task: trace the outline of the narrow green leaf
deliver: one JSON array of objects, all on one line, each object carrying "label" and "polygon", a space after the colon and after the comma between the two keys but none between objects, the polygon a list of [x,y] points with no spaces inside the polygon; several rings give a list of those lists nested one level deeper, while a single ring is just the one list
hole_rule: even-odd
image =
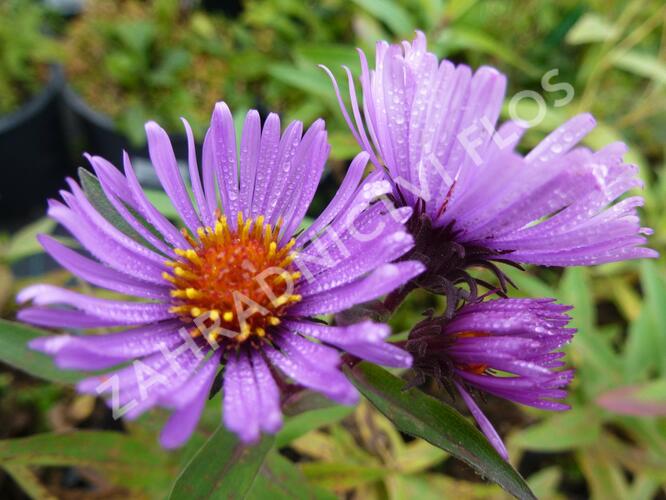
[{"label": "narrow green leaf", "polygon": [[538,498],[556,498],[557,490],[562,477],[562,470],[557,466],[550,466],[537,471],[528,478],[528,483]]},{"label": "narrow green leaf", "polygon": [[326,100],[332,101],[332,89],[330,81],[324,72],[315,66],[297,67],[292,64],[276,63],[268,66],[268,72],[270,77],[283,83],[291,86],[313,96]]},{"label": "narrow green leaf", "polygon": [[59,434],[40,434],[28,437],[0,441],[0,462],[5,466],[73,466],[92,467],[103,471],[111,477],[113,482],[144,491],[158,491],[169,475],[164,462],[166,454],[152,450],[142,442],[122,433],[98,431],[78,431]]},{"label": "narrow green leaf", "polygon": [[526,294],[526,296],[553,297],[557,295],[554,289],[543,281],[530,273],[507,266],[504,270],[511,280],[516,284],[519,294]]},{"label": "narrow green leaf", "polygon": [[591,498],[598,499],[627,499],[628,489],[624,473],[620,465],[609,457],[601,447],[593,447],[585,450],[577,454],[577,458],[580,467],[587,481],[587,484],[591,494]]},{"label": "narrow green leaf", "polygon": [[617,28],[597,13],[589,12],[581,17],[578,21],[569,31],[566,36],[566,42],[571,45],[576,45],[589,43],[602,42],[611,39],[619,34]]},{"label": "narrow green leaf", "polygon": [[524,449],[543,451],[560,451],[584,447],[597,441],[601,431],[601,422],[598,416],[598,411],[590,408],[576,408],[569,411],[551,416],[545,420],[513,435],[511,439],[512,443]]},{"label": "narrow green leaf", "polygon": [[382,479],[386,476],[390,474],[390,470],[382,468],[378,465],[376,466],[353,463],[316,461],[312,462],[303,463],[301,467],[305,476],[314,483],[328,489],[333,489],[346,490],[356,488],[360,486],[373,483]]},{"label": "narrow green leaf", "polygon": [[638,318],[629,324],[627,339],[624,345],[624,350],[622,358],[624,365],[624,381],[628,383],[638,382],[645,379],[648,374],[659,364],[659,351],[655,348],[653,338],[659,332],[655,332],[652,322],[652,318],[647,309],[644,305],[638,317]]},{"label": "narrow green leaf", "polygon": [[417,25],[409,13],[399,3],[392,0],[353,0],[356,4],[378,19],[385,23],[394,34],[406,36],[412,35]]},{"label": "narrow green leaf", "polygon": [[8,244],[5,257],[8,262],[14,262],[26,257],[43,252],[43,249],[35,237],[39,234],[50,234],[56,224],[54,220],[47,218],[41,218],[35,222],[24,227],[18,233],[12,237]]},{"label": "narrow green leaf", "polygon": [[[144,246],[154,249],[155,248],[137,232],[114,207],[105,195],[98,179],[85,169],[79,168],[79,175],[84,192],[91,203],[103,217],[119,230]],[[144,190],[147,198],[163,215],[172,220],[181,221],[166,193],[159,191]],[[157,238],[164,241],[163,235],[137,212],[133,208],[126,206],[129,213],[141,224]],[[140,128],[143,135],[143,124],[147,121],[142,119]]]},{"label": "narrow green leaf", "polygon": [[186,500],[216,498],[235,499],[245,498],[253,483],[266,457],[274,442],[274,437],[265,435],[260,442],[253,446],[242,445],[233,434],[220,426],[193,458],[177,478],[169,498],[176,500]]},{"label": "narrow green leaf", "polygon": [[593,302],[592,295],[585,270],[577,267],[566,268],[566,270],[561,280],[560,289],[561,300],[566,303],[573,305],[575,308],[572,314],[572,325],[581,331],[591,333],[595,327],[596,323],[596,313]]},{"label": "narrow green leaf", "polygon": [[661,85],[666,84],[666,64],[658,59],[658,55],[647,54],[636,51],[627,51],[618,55],[613,58],[613,64],[620,68],[642,77],[648,78]]},{"label": "narrow green leaf", "polygon": [[460,25],[450,27],[443,31],[439,38],[435,42],[436,46],[442,50],[449,52],[462,49],[469,49],[495,56],[500,59],[533,77],[537,77],[541,74],[541,70],[535,66],[528,60],[523,58],[510,47],[512,46],[505,45],[485,32],[470,26],[464,26]]},{"label": "narrow green leaf", "polygon": [[274,450],[269,453],[254,483],[245,498],[249,500],[263,500],[267,499],[276,500],[306,499],[317,500],[336,500],[336,496],[322,488],[309,484],[301,471],[288,460]]},{"label": "narrow green leaf", "polygon": [[74,383],[83,378],[84,374],[73,371],[62,370],[56,367],[50,357],[29,348],[27,343],[34,338],[50,335],[50,332],[37,329],[23,324],[0,319],[0,361],[36,377],[59,383]]},{"label": "narrow green leaf", "polygon": [[305,61],[314,68],[320,64],[327,66],[333,71],[337,71],[344,65],[349,67],[355,75],[360,73],[360,63],[358,55],[352,46],[337,44],[326,44],[318,43],[299,46],[296,47],[295,52],[296,57]]},{"label": "narrow green leaf", "polygon": [[169,197],[165,192],[156,190],[146,189],[144,192],[149,201],[156,207],[158,211],[171,220],[180,221],[180,217]]},{"label": "narrow green leaf", "polygon": [[535,498],[522,477],[505,461],[499,455],[480,432],[454,409],[414,388],[405,391],[405,382],[379,367],[366,363],[361,363],[352,369],[346,367],[345,372],[355,386],[388,418],[403,432],[423,439],[443,449],[468,464],[485,477],[497,483],[518,498],[525,499]]},{"label": "narrow green leaf", "polygon": [[573,305],[574,309],[569,314],[573,317],[570,326],[577,328],[577,332],[569,347],[568,352],[576,365],[581,367],[579,374],[582,377],[589,374],[589,384],[585,385],[585,389],[604,389],[609,385],[621,383],[622,365],[619,358],[607,341],[596,329],[596,311],[593,301],[593,295],[589,285],[585,269],[573,267],[566,270],[561,282],[559,295],[562,302]]},{"label": "narrow green leaf", "polygon": [[28,466],[20,465],[4,464],[3,468],[30,498],[37,500],[57,500],[40,482],[37,476]]},{"label": "narrow green leaf", "polygon": [[88,199],[98,212],[115,227],[123,233],[145,246],[150,246],[140,234],[129,225],[129,224],[115,208],[107,198],[102,188],[98,179],[94,175],[84,168],[79,168],[79,178],[84,191]]},{"label": "narrow green leaf", "polygon": [[400,452],[395,454],[396,465],[402,473],[411,474],[422,473],[435,466],[446,459],[449,455],[445,451],[422,440],[415,440],[410,443],[406,444]]},{"label": "narrow green leaf", "polygon": [[666,286],[662,278],[660,273],[653,262],[645,260],[641,262],[641,283],[645,296],[645,302],[647,313],[650,317],[652,321],[652,339],[653,347],[659,354],[658,358],[661,363],[660,369],[662,374],[666,375],[666,306]]},{"label": "narrow green leaf", "polygon": [[344,406],[332,406],[332,407],[313,410],[287,418],[283,427],[276,437],[276,446],[281,447],[285,446],[294,440],[302,436],[315,429],[338,422],[353,412],[354,407]]},{"label": "narrow green leaf", "polygon": [[434,473],[415,475],[393,475],[385,479],[386,487],[389,493],[389,498],[397,500],[406,499],[430,500],[453,499],[478,500],[493,500],[506,498],[498,488],[493,484],[475,482],[452,478],[443,474]]}]

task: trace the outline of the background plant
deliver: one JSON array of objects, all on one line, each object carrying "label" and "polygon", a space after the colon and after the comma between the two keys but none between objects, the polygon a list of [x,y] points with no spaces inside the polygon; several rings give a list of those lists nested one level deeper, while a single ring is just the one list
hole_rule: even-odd
[{"label": "background plant", "polygon": [[[659,1],[506,1],[368,0],[311,2],[249,0],[237,19],[216,18],[220,28],[211,40],[223,39],[221,92],[188,103],[193,109],[173,106],[174,120],[181,114],[207,120],[211,101],[225,98],[238,110],[256,104],[307,121],[319,115],[326,117],[337,159],[330,167],[341,168],[356,149],[341,120],[328,79],[315,65],[322,62],[336,71],[342,63],[358,68],[355,45],[370,50],[376,39],[400,40],[423,28],[438,55],[477,66],[491,63],[509,75],[509,96],[528,88],[541,94],[549,105],[545,120],[528,133],[524,144],[529,147],[564,120],[582,110],[593,111],[601,125],[585,142],[593,148],[618,139],[630,143],[630,160],[640,165],[645,183],[644,224],[656,229],[650,245],[663,253],[666,249],[666,181],[664,177],[666,11]],[[568,350],[568,360],[578,372],[568,399],[574,410],[556,416],[489,398],[483,407],[507,439],[512,460],[538,498],[661,499],[666,493],[666,276],[662,259],[653,263],[621,263],[590,269],[549,269],[510,274],[519,287],[512,295],[550,296],[575,305],[573,320],[580,332]],[[67,385],[79,375],[55,370],[47,359],[25,350],[25,340],[40,333],[4,322],[0,342],[1,360],[21,370],[7,368],[0,379],[0,418],[6,433],[0,444],[0,462],[16,484],[36,498],[62,491],[69,476],[102,492],[160,499],[173,490],[176,499],[192,470],[184,467],[199,453],[218,464],[229,465],[233,440],[219,429],[219,397],[212,400],[195,438],[181,451],[167,454],[156,448],[156,436],[165,416],[156,411],[134,423],[123,423],[121,435],[101,403],[77,397]],[[286,428],[267,447],[254,482],[246,493],[246,498],[330,498],[340,494],[356,498],[507,498],[500,488],[485,482],[445,451],[400,432],[367,403],[353,410],[306,397],[288,402]],[[443,308],[439,298],[421,292],[412,294],[391,320],[396,335],[409,330],[426,307]],[[6,239],[4,269],[15,284],[27,266],[33,274],[42,270],[19,252],[35,228]],[[541,76],[553,67],[560,71],[553,81],[570,83],[575,91],[573,101],[560,109],[552,104],[563,94],[543,91]],[[5,318],[13,316],[12,289],[5,279]],[[534,104],[525,99],[517,110],[522,117],[535,116]],[[432,386],[428,392],[462,410],[440,387]],[[174,72],[173,93],[194,71]],[[16,408],[30,417],[27,424],[16,427]],[[153,11],[141,5],[151,25],[160,23]],[[68,280],[67,276],[51,274],[50,280]],[[121,78],[135,79],[146,75],[121,74]]]},{"label": "background plant", "polygon": [[43,8],[37,3],[15,0],[5,0],[0,5],[0,115],[8,114],[17,109],[44,86],[49,76],[48,63],[53,61],[58,54],[57,45],[44,33],[46,16]]},{"label": "background plant", "polygon": [[[200,106],[200,102],[214,102],[220,95],[232,92],[230,60],[231,48],[228,32],[228,24],[223,18],[210,16],[200,11],[192,11],[176,0],[156,0],[149,2],[124,0],[117,2],[88,2],[80,18],[74,22],[68,31],[65,42],[66,72],[70,83],[89,105],[115,119],[120,129],[135,143],[143,143],[143,124],[150,119],[158,120],[171,130],[180,130],[179,116],[187,115],[196,131],[201,132],[209,119],[207,110]],[[240,103],[249,94],[241,87],[233,90]]]}]

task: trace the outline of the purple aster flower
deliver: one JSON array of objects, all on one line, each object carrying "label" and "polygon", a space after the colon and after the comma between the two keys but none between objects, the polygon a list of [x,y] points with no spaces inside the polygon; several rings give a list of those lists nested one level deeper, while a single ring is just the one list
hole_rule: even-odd
[{"label": "purple aster flower", "polygon": [[559,127],[524,157],[514,150],[525,128],[520,122],[509,122],[495,129],[505,95],[506,77],[491,67],[482,67],[474,72],[467,66],[439,60],[427,50],[425,36],[419,31],[413,41],[391,46],[384,41],[377,43],[375,69],[370,71],[364,52],[360,51],[363,116],[360,111],[352,73],[346,68],[351,100],[351,117],[343,101],[337,83],[328,68],[344,117],[360,146],[369,153],[374,164],[383,169],[393,186],[393,197],[397,205],[415,208],[410,226],[417,243],[410,257],[418,257],[428,265],[425,286],[446,289],[464,281],[476,289],[464,269],[472,265],[492,269],[506,290],[505,277],[494,262],[556,266],[589,265],[658,255],[655,251],[642,247],[651,231],[641,227],[636,209],[644,203],[641,197],[633,196],[617,201],[627,191],[641,185],[636,167],[622,161],[627,146],[616,142],[594,152],[576,144],[596,126],[590,114],[578,115]]},{"label": "purple aster flower", "polygon": [[[130,300],[91,296],[47,284],[28,287],[17,296],[20,303],[33,303],[19,312],[19,319],[40,326],[75,329],[114,328],[114,332],[101,335],[61,335],[36,339],[31,346],[52,356],[60,368],[101,371],[124,363],[118,370],[83,380],[77,388],[87,394],[110,393],[115,414],[135,418],[155,405],[174,410],[159,439],[166,448],[182,445],[193,431],[219,371],[223,367],[223,416],[225,425],[247,443],[257,440],[261,432],[276,433],[282,422],[279,385],[292,381],[347,405],[357,401],[357,392],[340,371],[339,349],[376,363],[397,367],[410,366],[411,355],[384,341],[390,332],[386,325],[366,321],[348,326],[329,326],[316,316],[332,314],[390,292],[423,270],[419,262],[390,263],[412,248],[413,240],[402,224],[411,214],[409,208],[389,213],[376,199],[391,189],[387,181],[362,177],[368,158],[364,152],[355,158],[338,192],[321,215],[304,231],[298,232],[317,187],[329,150],[323,120],[316,121],[304,134],[301,122],[292,122],[282,134],[278,115],[270,114],[262,126],[257,111],[248,112],[238,150],[231,113],[225,103],[217,103],[203,145],[201,176],[191,129],[183,119],[189,143],[189,183],[184,183],[167,133],[153,122],[146,125],[150,157],[162,186],[186,227],[179,230],[147,200],[128,157],[124,155],[124,174],[100,157],[88,157],[105,198],[91,198],[71,179],[69,192],[61,192],[63,201],[50,201],[49,215],[65,227],[91,256],[80,253],[47,236],[39,236],[44,249],[60,264],[80,278],[105,290],[135,297]],[[104,217],[100,204],[115,211],[115,217]]]},{"label": "purple aster flower", "polygon": [[412,330],[406,348],[414,355],[414,368],[420,379],[428,375],[450,387],[455,386],[481,429],[501,455],[507,459],[507,452],[497,432],[476,403],[471,393],[476,392],[489,394],[523,404],[546,410],[567,410],[569,406],[557,400],[567,397],[564,388],[573,378],[573,370],[557,370],[565,364],[561,360],[565,353],[556,351],[571,340],[575,329],[565,327],[570,319],[565,313],[572,307],[557,304],[551,299],[499,299],[465,305],[457,311],[452,319],[438,318],[426,319]]}]

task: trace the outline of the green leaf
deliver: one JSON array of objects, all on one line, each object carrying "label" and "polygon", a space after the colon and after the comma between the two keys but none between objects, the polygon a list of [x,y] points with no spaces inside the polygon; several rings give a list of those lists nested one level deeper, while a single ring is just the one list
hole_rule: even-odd
[{"label": "green leaf", "polygon": [[528,483],[538,498],[556,498],[557,490],[562,477],[562,470],[557,466],[550,466],[537,471],[528,478]]},{"label": "green leaf", "polygon": [[424,472],[446,459],[448,455],[445,451],[422,440],[415,440],[410,443],[406,444],[395,457],[396,465],[403,474],[412,474]]},{"label": "green leaf", "polygon": [[75,383],[85,376],[81,372],[62,370],[56,367],[49,356],[33,350],[28,347],[28,342],[35,338],[50,335],[50,332],[37,329],[23,324],[0,319],[0,361],[36,377],[59,383]]},{"label": "green leaf", "polygon": [[158,211],[168,218],[172,220],[180,221],[180,217],[169,197],[166,193],[162,191],[146,189],[144,192],[149,201],[156,207]]},{"label": "green leaf", "polygon": [[43,249],[35,237],[39,234],[50,234],[56,224],[54,220],[47,218],[42,218],[26,226],[19,231],[9,241],[5,255],[5,259],[9,262],[14,262],[26,257],[43,252]]},{"label": "green leaf", "polygon": [[286,419],[284,426],[276,437],[276,446],[281,447],[285,446],[294,440],[302,436],[315,429],[338,422],[353,412],[354,407],[344,406],[334,406],[327,408],[317,409],[296,415]]},{"label": "green leaf", "polygon": [[345,372],[355,386],[388,418],[403,432],[423,439],[443,449],[471,466],[482,475],[497,483],[519,499],[535,498],[522,477],[505,461],[498,454],[483,435],[469,422],[452,408],[414,388],[405,390],[405,382],[379,367],[366,363],[362,363],[353,368],[345,367]]},{"label": "green leaf", "polygon": [[283,406],[283,413],[287,416],[294,416],[308,411],[331,408],[339,405],[319,393],[309,390],[305,390],[288,397]]},{"label": "green leaf", "polygon": [[149,21],[128,21],[117,23],[114,27],[114,33],[126,47],[137,53],[145,53],[148,49],[155,39],[157,34],[155,25]]},{"label": "green leaf", "polygon": [[79,168],[79,177],[80,181],[87,198],[99,213],[116,228],[131,238],[145,246],[150,246],[138,232],[132,228],[129,224],[115,208],[107,198],[102,188],[98,179],[94,175],[84,168]]},{"label": "green leaf", "polygon": [[253,446],[246,446],[239,442],[234,434],[220,426],[188,464],[178,477],[169,498],[176,500],[184,500],[216,498],[243,498],[252,486],[256,476],[274,442],[274,437],[265,435],[260,442]]},{"label": "green leaf", "polygon": [[7,265],[0,264],[0,311],[4,310],[5,305],[13,294],[13,287],[14,277],[9,266]]},{"label": "green leaf", "polygon": [[40,434],[28,437],[0,441],[0,462],[5,466],[70,466],[93,467],[103,471],[116,483],[145,491],[157,491],[167,479],[169,472],[163,459],[168,456],[159,450],[152,449],[140,441],[120,432],[88,431],[78,431],[59,434]]},{"label": "green leaf", "polygon": [[605,19],[596,13],[588,12],[582,16],[566,35],[566,41],[568,44],[575,45],[598,42],[602,42],[613,38],[619,34],[617,28],[610,23]]},{"label": "green leaf", "polygon": [[297,47],[295,53],[296,57],[306,62],[313,67],[321,64],[326,66],[333,71],[339,70],[341,66],[346,65],[351,69],[352,73],[356,75],[360,74],[360,63],[358,55],[352,46],[337,44],[323,44],[319,43],[300,46]]},{"label": "green leaf", "polygon": [[660,369],[662,374],[666,375],[666,306],[666,285],[654,263],[647,260],[641,261],[641,283],[645,297],[645,304],[647,312],[651,319],[653,328],[652,335],[653,348],[658,354],[658,358],[660,361]]},{"label": "green leaf", "polygon": [[379,466],[375,466],[352,463],[332,462],[315,461],[302,464],[301,468],[308,479],[317,484],[328,489],[332,489],[347,490],[378,481],[390,473],[389,469],[384,469]]},{"label": "green leaf", "polygon": [[319,487],[309,484],[299,469],[276,451],[271,451],[262,466],[251,488],[245,498],[249,500],[263,500],[267,499],[276,500],[306,499],[317,500],[335,500],[337,496]]},{"label": "green leaf", "polygon": [[627,498],[628,489],[622,468],[607,455],[601,447],[594,447],[577,454],[577,458],[581,469],[587,481],[587,484],[593,499],[623,499]]},{"label": "green leaf", "polygon": [[605,337],[599,334],[596,327],[596,311],[593,301],[593,295],[588,283],[588,278],[585,269],[574,267],[566,269],[561,282],[559,295],[563,303],[573,305],[571,327],[577,328],[577,332],[568,350],[576,365],[581,367],[580,377],[590,374],[585,380],[590,382],[585,388],[595,393],[599,388],[604,389],[615,383],[621,383],[622,364]]},{"label": "green leaf", "polygon": [[417,25],[409,13],[397,2],[390,0],[352,0],[359,6],[378,19],[385,23],[394,34],[406,36],[412,35]]},{"label": "green leaf", "polygon": [[642,53],[635,51],[626,51],[612,58],[613,64],[618,67],[639,76],[651,79],[660,84],[666,84],[666,64],[658,59],[656,55]]},{"label": "green leaf", "polygon": [[659,333],[655,331],[652,322],[652,318],[645,306],[643,308],[637,319],[630,323],[622,357],[624,365],[624,381],[629,383],[639,381],[645,379],[648,373],[656,367],[659,362],[658,351],[655,347],[653,337]]},{"label": "green leaf", "polygon": [[525,449],[541,451],[560,451],[584,447],[597,441],[601,430],[601,422],[598,416],[598,411],[591,408],[576,408],[565,412],[556,414],[539,423],[517,433],[512,436],[511,442]]},{"label": "green leaf", "polygon": [[492,55],[511,65],[533,77],[539,77],[541,70],[515,52],[510,46],[505,45],[485,32],[470,26],[452,26],[443,31],[441,35],[435,42],[437,47],[447,52],[463,49],[468,49]]},{"label": "green leaf", "polygon": [[491,500],[505,498],[498,489],[496,485],[455,479],[442,474],[431,473],[418,475],[395,475],[385,478],[386,486],[389,493],[389,498],[397,500],[406,499],[430,500],[453,499],[478,500]]},{"label": "green leaf", "polygon": [[587,275],[584,269],[576,267],[572,267],[566,269],[561,281],[560,288],[561,299],[566,303],[573,305],[575,308],[572,314],[572,320],[571,325],[577,328],[581,331],[590,333],[594,330],[596,323],[596,313],[593,302],[592,293],[589,287]]},{"label": "green leaf", "polygon": [[556,297],[556,293],[553,288],[537,277],[527,272],[507,266],[504,270],[510,279],[516,284],[519,293],[525,294],[527,296],[552,297]]},{"label": "green leaf", "polygon": [[332,89],[331,83],[325,73],[314,65],[310,67],[299,68],[291,64],[275,63],[268,66],[268,72],[270,77],[283,83],[291,86],[313,96],[333,102],[334,96]]},{"label": "green leaf", "polygon": [[28,466],[12,464],[6,464],[2,467],[30,498],[37,500],[57,500],[41,483],[38,477]]}]

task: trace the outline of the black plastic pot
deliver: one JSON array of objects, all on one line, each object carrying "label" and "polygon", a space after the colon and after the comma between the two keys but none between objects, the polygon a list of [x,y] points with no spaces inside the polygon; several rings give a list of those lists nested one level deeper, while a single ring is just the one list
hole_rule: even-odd
[{"label": "black plastic pot", "polygon": [[222,12],[228,17],[232,19],[236,18],[242,13],[244,5],[242,0],[202,0],[202,7],[207,10],[213,12]]},{"label": "black plastic pot", "polygon": [[[147,144],[138,147],[132,144],[126,136],[117,130],[115,123],[110,117],[91,108],[69,85],[65,85],[62,94],[66,109],[66,114],[70,153],[78,165],[89,166],[80,156],[85,152],[103,157],[122,170],[123,151],[127,151],[140,181],[149,187],[157,187],[159,184],[149,159]],[[170,134],[171,141],[177,158],[181,163],[181,169],[185,168],[188,150],[186,136]]]},{"label": "black plastic pot", "polygon": [[47,197],[57,194],[57,190],[64,185],[64,178],[69,172],[69,164],[66,145],[59,109],[59,92],[63,85],[62,71],[55,66],[51,71],[50,78],[44,89],[14,113],[0,117],[0,218],[4,223],[30,219],[33,211],[45,209]]}]

